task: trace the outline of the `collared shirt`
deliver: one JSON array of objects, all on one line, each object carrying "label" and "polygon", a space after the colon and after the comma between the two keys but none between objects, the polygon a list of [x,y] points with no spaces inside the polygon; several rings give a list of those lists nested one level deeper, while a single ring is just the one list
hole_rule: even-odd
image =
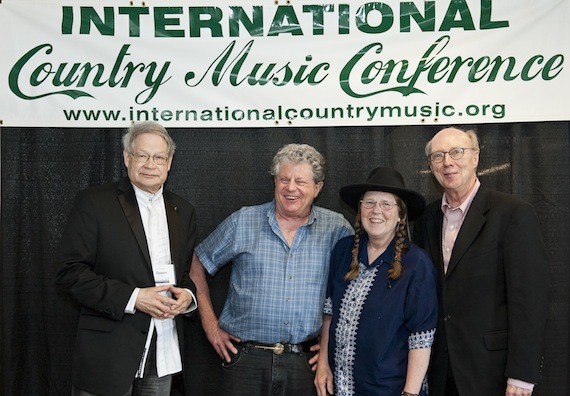
[{"label": "collared shirt", "polygon": [[457,236],[462,225],[468,210],[481,184],[477,178],[476,181],[475,186],[465,200],[458,207],[454,207],[448,203],[446,195],[444,193],[442,200],[441,209],[443,213],[442,243],[442,247],[444,267],[444,273],[446,273],[450,260],[452,252]]},{"label": "collared shirt", "polygon": [[[147,240],[149,247],[152,267],[157,265],[171,263],[170,256],[170,240],[168,234],[168,226],[162,188],[155,194],[151,194],[140,189],[133,185]],[[154,332],[156,331],[156,363],[157,373],[159,377],[180,372],[182,369],[181,355],[179,347],[176,327],[174,319],[168,319],[160,320],[152,318],[150,324],[144,351],[141,357],[141,363],[136,374],[139,378],[143,376],[147,355]],[[149,211],[151,207],[155,210],[158,215],[158,221],[156,226],[160,232],[165,233],[165,237],[162,246],[154,247],[149,238],[149,222],[150,218]],[[134,313],[134,305],[140,289],[136,288],[130,299],[125,312],[130,313]]]},{"label": "collared shirt", "polygon": [[195,252],[207,271],[212,275],[229,262],[233,263],[227,300],[219,320],[220,327],[244,341],[249,340],[265,343],[287,342],[296,344],[317,337],[322,324],[322,313],[329,270],[330,253],[338,240],[353,233],[352,227],[341,214],[314,205],[307,223],[298,229],[290,247],[282,233],[276,220],[275,200],[261,205],[242,208],[228,217],[200,244],[196,247]]}]

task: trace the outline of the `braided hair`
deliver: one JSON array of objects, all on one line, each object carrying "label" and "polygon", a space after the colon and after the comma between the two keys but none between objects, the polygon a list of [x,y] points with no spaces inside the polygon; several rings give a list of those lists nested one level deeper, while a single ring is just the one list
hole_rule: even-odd
[{"label": "braided hair", "polygon": [[[400,220],[397,225],[396,229],[394,255],[392,263],[388,272],[388,276],[389,280],[396,280],[400,278],[403,273],[402,257],[408,248],[405,242],[408,235],[407,228],[407,209],[403,200],[399,196],[394,195],[397,204]],[[354,228],[355,232],[351,264],[349,270],[345,275],[345,280],[349,281],[355,279],[359,273],[359,262],[358,255],[360,246],[361,234],[365,232],[363,229],[361,221],[361,206],[358,205],[357,213]]]}]

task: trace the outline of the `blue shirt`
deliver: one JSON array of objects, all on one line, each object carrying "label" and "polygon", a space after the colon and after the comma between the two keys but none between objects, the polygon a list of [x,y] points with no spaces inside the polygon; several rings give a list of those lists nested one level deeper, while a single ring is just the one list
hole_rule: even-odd
[{"label": "blue shirt", "polygon": [[[373,263],[369,263],[367,252],[367,236],[363,234],[359,247],[360,272],[356,278],[347,282],[344,278],[350,267],[354,237],[348,237],[339,241],[332,254],[330,275],[324,312],[332,316],[329,338],[329,362],[334,375],[335,395],[364,395],[387,396],[399,395],[403,389],[407,371],[409,349],[430,348],[433,342],[437,320],[437,280],[435,268],[427,253],[408,242],[409,250],[402,256],[403,274],[398,280],[388,280],[388,270],[393,260],[394,240],[388,247]],[[426,395],[425,379],[420,395]]]},{"label": "blue shirt", "polygon": [[313,205],[308,222],[297,230],[291,246],[289,246],[278,225],[275,210],[275,201],[260,205],[242,208],[228,217],[201,243],[197,246],[195,252],[207,271],[213,275],[228,262],[233,262],[227,299],[219,321],[220,327],[244,341],[249,340],[265,343],[287,342],[297,344],[318,336],[322,323],[322,313],[329,270],[330,254],[338,240],[353,233],[352,227],[341,214]]}]

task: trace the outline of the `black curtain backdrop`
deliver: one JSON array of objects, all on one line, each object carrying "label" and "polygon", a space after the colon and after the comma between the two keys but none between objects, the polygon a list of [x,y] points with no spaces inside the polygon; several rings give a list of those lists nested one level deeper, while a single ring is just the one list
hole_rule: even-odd
[{"label": "black curtain backdrop", "polygon": [[[77,308],[54,291],[55,251],[75,193],[86,187],[117,179],[126,174],[122,158],[121,137],[125,129],[1,128],[1,183],[0,356],[0,395],[68,395],[70,390],[71,358],[77,319]],[[273,198],[273,183],[268,172],[272,156],[282,145],[293,142],[312,144],[323,154],[327,161],[327,176],[324,189],[316,204],[342,212],[352,224],[354,214],[340,202],[338,193],[340,186],[365,179],[370,169],[380,165],[392,166],[402,172],[409,187],[424,193],[429,202],[441,194],[428,170],[423,151],[425,144],[441,127],[410,126],[405,127],[295,128],[239,129],[170,129],[178,148],[166,187],[191,201],[197,208],[200,241],[228,215],[242,206],[263,203]],[[569,395],[569,291],[570,122],[476,125],[481,144],[479,174],[484,185],[522,197],[534,204],[540,218],[550,260],[549,272],[551,297],[542,383],[536,387],[535,395]],[[205,337],[198,320],[186,324],[187,342],[184,353],[187,364],[184,379],[176,382],[176,394],[197,395],[213,395],[216,389],[220,361]],[[230,267],[210,279],[212,297],[218,313],[224,303]]]}]

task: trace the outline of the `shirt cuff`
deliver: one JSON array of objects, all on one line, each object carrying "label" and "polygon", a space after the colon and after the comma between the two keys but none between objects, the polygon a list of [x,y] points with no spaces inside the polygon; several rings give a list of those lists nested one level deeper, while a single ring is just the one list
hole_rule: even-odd
[{"label": "shirt cuff", "polygon": [[192,301],[190,305],[188,306],[186,310],[181,313],[182,314],[187,314],[197,309],[197,301],[195,296],[190,289],[184,288],[192,297]]},{"label": "shirt cuff", "polygon": [[507,383],[514,386],[528,390],[532,392],[534,388],[535,384],[533,383],[529,383],[521,380],[510,378],[509,377]]},{"label": "shirt cuff", "polygon": [[128,314],[133,314],[137,311],[136,310],[135,306],[136,300],[140,291],[140,288],[135,288],[132,293],[130,298],[125,308],[124,312]]}]

